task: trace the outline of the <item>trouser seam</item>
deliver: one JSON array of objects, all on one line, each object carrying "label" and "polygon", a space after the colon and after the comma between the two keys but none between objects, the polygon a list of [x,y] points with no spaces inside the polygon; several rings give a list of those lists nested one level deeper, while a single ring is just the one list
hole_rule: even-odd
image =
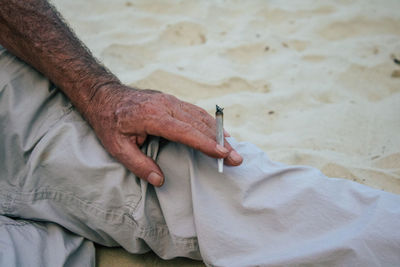
[{"label": "trouser seam", "polygon": [[198,241],[197,237],[179,237],[172,234],[170,232],[167,225],[157,225],[154,227],[139,227],[137,232],[138,236],[146,240],[149,238],[154,239],[159,239],[160,237],[169,236],[175,245],[184,246],[186,249],[193,250],[197,251],[199,248]]},{"label": "trouser seam", "polygon": [[[96,216],[96,220],[100,219],[107,224],[111,222],[117,223],[123,223],[123,216],[128,216],[130,220],[126,220],[131,225],[137,227],[137,223],[131,215],[132,211],[135,207],[131,208],[130,203],[126,203],[125,205],[118,208],[124,211],[106,210],[102,209],[96,205],[94,205],[80,198],[71,192],[66,192],[52,189],[42,188],[33,192],[20,192],[16,193],[5,190],[0,190],[0,195],[2,191],[5,192],[6,198],[6,202],[2,205],[2,209],[6,214],[10,214],[18,210],[18,205],[27,205],[32,204],[37,201],[53,201],[56,203],[62,203],[69,207],[72,203],[83,212]],[[114,218],[110,220],[110,216]]]},{"label": "trouser seam", "polygon": [[[124,211],[117,212],[113,210],[104,210],[97,206],[91,204],[72,193],[52,189],[42,188],[39,190],[35,190],[35,192],[20,192],[16,193],[8,190],[0,190],[0,200],[2,197],[5,201],[2,203],[0,211],[3,215],[13,215],[20,205],[27,205],[32,204],[37,201],[53,201],[57,203],[64,203],[68,208],[71,203],[75,203],[82,212],[91,214],[96,217],[96,221],[100,219],[107,224],[120,223],[124,223],[133,230],[133,236],[137,238],[142,238],[145,240],[151,239],[158,240],[163,237],[168,236],[170,237],[173,244],[191,251],[197,251],[199,248],[197,237],[179,237],[171,234],[166,223],[165,225],[159,224],[152,227],[144,227],[139,225],[132,216],[132,210],[137,208],[126,207],[130,204],[126,204],[119,209],[124,209]],[[111,215],[115,219],[106,218],[107,215]],[[127,221],[122,218],[125,216],[129,218]]]},{"label": "trouser seam", "polygon": [[18,226],[16,227],[30,225],[33,223],[29,221],[14,221],[12,222],[0,222],[0,227],[6,226],[4,227],[11,226]]},{"label": "trouser seam", "polygon": [[[41,188],[40,191],[36,190],[35,192],[20,192],[16,193],[8,190],[0,190],[0,201],[2,202],[0,212],[4,215],[13,215],[20,205],[28,205],[37,201],[48,200],[59,203],[63,203],[67,206],[71,204],[70,200],[77,201],[81,210],[96,216],[96,220],[102,219],[106,224],[115,223],[127,223],[127,226],[131,227],[136,238],[151,239],[157,240],[168,235],[175,245],[182,246],[191,251],[197,251],[199,248],[197,237],[189,237],[185,238],[172,235],[169,230],[167,225],[158,224],[153,227],[145,227],[141,226],[132,218],[130,208],[128,203],[122,207],[125,211],[120,212],[105,210],[93,205],[71,193],[52,189]],[[104,217],[108,214],[120,218],[117,220],[111,220],[98,215],[102,213]],[[122,220],[126,215],[130,220]]]}]

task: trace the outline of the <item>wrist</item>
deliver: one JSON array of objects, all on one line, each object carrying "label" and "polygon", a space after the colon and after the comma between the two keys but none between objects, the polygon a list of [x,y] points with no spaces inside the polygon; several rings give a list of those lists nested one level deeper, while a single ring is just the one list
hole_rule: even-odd
[{"label": "wrist", "polygon": [[122,84],[118,81],[108,81],[96,85],[95,90],[91,96],[85,104],[84,108],[81,113],[91,126],[96,130],[97,127],[104,127],[103,120],[108,120],[113,117],[118,104],[120,103],[126,90],[135,90],[132,88],[130,88]]},{"label": "wrist", "polygon": [[91,113],[95,112],[94,105],[101,105],[100,100],[105,95],[108,88],[121,86],[121,82],[112,74],[107,73],[104,75],[98,75],[98,77],[87,77],[87,75],[84,79],[74,78],[72,83],[60,86],[63,92],[67,95],[71,102],[86,120],[90,120]]}]

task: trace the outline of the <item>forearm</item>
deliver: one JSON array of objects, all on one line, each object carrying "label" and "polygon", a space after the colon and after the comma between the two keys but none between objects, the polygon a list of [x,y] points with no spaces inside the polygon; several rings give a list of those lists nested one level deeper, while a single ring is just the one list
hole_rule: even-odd
[{"label": "forearm", "polygon": [[232,148],[227,141],[224,148],[215,142],[215,120],[205,110],[185,102],[181,101],[173,96],[149,90],[134,90],[121,84],[115,76],[110,73],[93,58],[72,32],[63,22],[55,10],[44,0],[0,0],[0,43],[10,51],[40,71],[61,89],[91,125],[94,131],[108,152],[138,176],[148,181],[155,186],[161,186],[164,180],[162,172],[154,161],[141,152],[140,148],[148,135],[160,136],[169,140],[182,143],[199,150],[210,156],[217,158],[224,158],[226,163],[233,166],[241,164],[243,159]]},{"label": "forearm", "polygon": [[99,88],[103,85],[111,83],[119,83],[118,79],[99,63],[96,60],[63,21],[57,11],[45,0],[4,0],[0,2],[0,43],[11,52],[35,68],[46,76],[65,93],[80,112],[85,116],[90,102]]}]

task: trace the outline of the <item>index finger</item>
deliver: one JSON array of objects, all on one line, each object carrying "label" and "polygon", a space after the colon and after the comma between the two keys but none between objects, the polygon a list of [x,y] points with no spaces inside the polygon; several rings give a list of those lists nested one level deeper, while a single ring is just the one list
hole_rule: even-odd
[{"label": "index finger", "polygon": [[[210,137],[213,136],[215,139],[216,127],[216,121],[214,117],[210,115],[207,111],[202,108],[187,102],[181,102],[181,108],[180,112],[176,112],[174,116],[178,119],[186,122],[192,125],[197,129],[201,131]],[[200,122],[206,126],[208,132],[204,132],[204,129],[199,129],[199,127],[196,127],[196,122]],[[228,137],[230,136],[224,129],[224,136]]]},{"label": "index finger", "polygon": [[229,150],[217,144],[216,141],[201,132],[192,126],[188,123],[181,121],[169,116],[163,119],[157,123],[150,123],[147,128],[147,132],[152,135],[160,136],[167,139],[171,141],[178,142],[184,144],[200,151],[212,157],[217,158],[226,158],[229,154]]}]

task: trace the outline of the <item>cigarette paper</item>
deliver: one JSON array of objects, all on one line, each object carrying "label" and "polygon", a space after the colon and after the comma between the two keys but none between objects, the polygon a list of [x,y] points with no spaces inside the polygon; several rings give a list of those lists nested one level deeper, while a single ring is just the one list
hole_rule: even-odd
[{"label": "cigarette paper", "polygon": [[[217,124],[216,130],[216,134],[217,144],[224,146],[223,119],[223,108],[220,108],[217,104],[216,107],[216,126]],[[218,167],[218,172],[221,173],[223,172],[223,161],[225,161],[221,158],[222,159],[217,159]]]}]

